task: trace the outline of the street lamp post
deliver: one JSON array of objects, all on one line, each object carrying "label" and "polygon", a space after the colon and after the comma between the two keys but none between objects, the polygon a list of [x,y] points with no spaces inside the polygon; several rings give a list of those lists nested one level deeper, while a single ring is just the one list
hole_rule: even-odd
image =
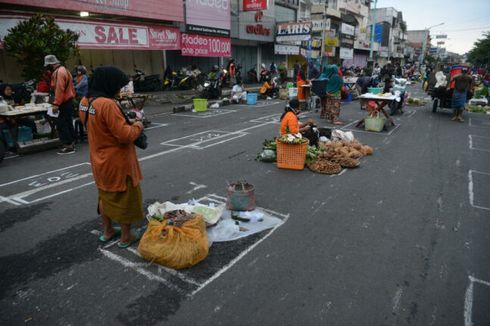
[{"label": "street lamp post", "polygon": [[371,28],[371,32],[370,49],[369,60],[374,67],[373,60],[373,52],[374,40],[376,21],[376,14],[377,0],[374,0],[373,22],[372,23]]},{"label": "street lamp post", "polygon": [[419,66],[421,66],[422,65],[424,61],[427,44],[427,39],[430,33],[430,29],[436,27],[437,27],[442,25],[446,23],[444,22],[437,24],[424,29],[425,33],[425,38],[423,44],[422,53],[419,58]]}]

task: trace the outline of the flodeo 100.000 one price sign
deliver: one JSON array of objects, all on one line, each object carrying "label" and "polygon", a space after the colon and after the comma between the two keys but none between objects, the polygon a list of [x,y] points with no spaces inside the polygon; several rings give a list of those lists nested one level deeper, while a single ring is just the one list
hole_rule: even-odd
[{"label": "flodeo 100.000 one price sign", "polygon": [[231,57],[231,42],[230,38],[215,37],[211,36],[192,34],[183,33],[181,41],[181,51],[183,56],[195,56],[218,57]]}]

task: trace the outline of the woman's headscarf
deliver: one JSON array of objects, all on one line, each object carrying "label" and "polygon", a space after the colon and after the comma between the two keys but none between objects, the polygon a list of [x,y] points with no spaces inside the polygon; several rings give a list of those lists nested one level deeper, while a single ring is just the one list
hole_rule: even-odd
[{"label": "woman's headscarf", "polygon": [[326,65],[323,69],[321,76],[320,74],[320,79],[326,79],[328,80],[326,88],[326,92],[329,93],[334,93],[339,92],[341,88],[343,83],[342,78],[339,76],[338,71],[338,67],[335,65]]},{"label": "woman's headscarf", "polygon": [[119,69],[115,67],[109,66],[102,66],[96,68],[92,76],[89,81],[89,87],[87,95],[90,98],[95,97],[99,97],[114,98],[119,91],[123,87],[129,83],[129,79],[124,72]]}]

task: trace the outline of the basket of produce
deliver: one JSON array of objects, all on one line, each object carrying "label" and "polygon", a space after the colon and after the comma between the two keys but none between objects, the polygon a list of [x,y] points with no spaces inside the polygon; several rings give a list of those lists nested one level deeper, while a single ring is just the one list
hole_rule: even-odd
[{"label": "basket of produce", "polygon": [[312,171],[316,173],[327,174],[331,175],[340,173],[342,169],[341,165],[337,163],[335,163],[325,159],[319,159],[317,160],[307,164],[308,168]]},{"label": "basket of produce", "polygon": [[296,170],[303,170],[304,168],[309,141],[301,136],[301,134],[288,134],[282,136],[276,140],[277,153],[277,168]]},{"label": "basket of produce", "polygon": [[373,116],[370,115],[364,119],[365,125],[365,129],[366,131],[370,131],[379,132],[383,130],[385,123],[385,118],[381,117],[380,117],[378,113],[377,115]]}]

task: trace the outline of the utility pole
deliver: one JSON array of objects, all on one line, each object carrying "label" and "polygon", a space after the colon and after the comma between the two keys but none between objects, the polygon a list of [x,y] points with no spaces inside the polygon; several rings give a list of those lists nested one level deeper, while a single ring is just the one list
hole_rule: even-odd
[{"label": "utility pole", "polygon": [[373,52],[374,40],[376,21],[376,14],[377,14],[376,10],[377,4],[377,0],[374,0],[374,9],[372,19],[373,19],[371,27],[371,31],[370,50],[369,61],[370,61],[372,66],[374,67]]},{"label": "utility pole", "polygon": [[438,24],[437,24],[424,29],[425,33],[424,32],[425,39],[423,40],[423,44],[422,53],[419,58],[419,66],[422,66],[423,62],[424,62],[425,54],[427,47],[427,39],[429,36],[431,27],[432,28],[437,27],[442,25],[446,23],[443,22]]},{"label": "utility pole", "polygon": [[320,55],[321,60],[320,67],[320,71],[323,71],[324,63],[325,49],[325,45],[326,29],[327,15],[326,11],[327,5],[328,0],[325,0],[324,8],[323,13],[323,20],[322,37],[321,56]]}]

